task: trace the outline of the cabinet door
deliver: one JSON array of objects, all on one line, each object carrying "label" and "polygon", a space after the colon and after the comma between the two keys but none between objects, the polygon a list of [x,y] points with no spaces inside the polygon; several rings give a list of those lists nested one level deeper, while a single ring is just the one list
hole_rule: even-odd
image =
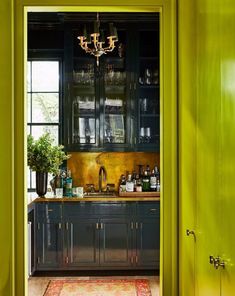
[{"label": "cabinet door", "polygon": [[125,218],[111,218],[109,219],[101,219],[100,222],[100,266],[113,268],[128,267],[130,266],[131,258],[131,252],[132,248],[131,243],[131,232],[130,223],[129,219]]},{"label": "cabinet door", "polygon": [[98,97],[97,90],[97,81],[95,59],[89,55],[79,46],[77,37],[80,33],[76,30],[74,30],[71,24],[65,23],[64,54],[64,103],[63,110],[64,116],[63,120],[64,132],[64,143],[68,151],[84,151],[91,150],[99,145],[99,127],[98,114],[97,110],[99,109],[97,97]]},{"label": "cabinet door", "polygon": [[75,268],[90,266],[97,266],[99,263],[99,257],[98,224],[96,219],[73,217],[73,219],[69,219],[69,222],[66,222],[66,247],[65,252],[66,252],[65,256],[67,257],[67,266],[72,267],[77,267]]},{"label": "cabinet door", "polygon": [[125,30],[118,30],[118,36],[119,40],[117,46],[112,53],[102,58],[102,62],[101,87],[101,91],[100,95],[103,117],[101,117],[101,130],[100,132],[103,137],[103,144],[106,150],[120,150],[128,148],[132,139],[131,136],[131,121],[129,115],[131,106],[130,93],[130,71],[128,71],[127,50],[128,32]]},{"label": "cabinet door", "polygon": [[59,202],[52,203],[48,202],[44,202],[40,203],[36,203],[35,208],[35,221],[34,225],[35,233],[35,264],[37,270],[60,268],[62,261],[62,238],[63,234],[62,223],[62,218],[61,203]]},{"label": "cabinet door", "polygon": [[143,267],[157,269],[159,268],[159,261],[160,239],[160,202],[159,201],[155,202],[137,202],[137,215],[136,217],[137,223],[135,223],[136,227],[136,236],[137,254],[137,258],[136,262],[138,267]]},{"label": "cabinet door", "polygon": [[159,218],[142,218],[136,225],[137,230],[136,234],[137,250],[137,255],[136,264],[139,268],[143,267],[148,268],[159,269],[160,243],[160,223]]},{"label": "cabinet door", "polygon": [[[139,42],[138,47],[138,53],[139,55],[137,59],[138,63],[137,74],[137,97],[136,99],[138,119],[137,126],[137,144],[139,151],[159,151],[160,129],[159,125],[160,125],[159,115],[160,111],[159,104],[159,85],[160,79],[159,70],[159,31],[151,29],[144,29],[138,32],[138,38]],[[151,46],[146,46],[150,39],[151,41]],[[157,27],[157,23],[153,26]],[[151,37],[155,35],[155,39]]]},{"label": "cabinet door", "polygon": [[45,269],[53,269],[61,267],[62,257],[62,224],[57,221],[46,221],[44,222],[38,222],[36,232],[35,234],[36,238],[36,253],[35,251],[36,259],[36,270]]}]

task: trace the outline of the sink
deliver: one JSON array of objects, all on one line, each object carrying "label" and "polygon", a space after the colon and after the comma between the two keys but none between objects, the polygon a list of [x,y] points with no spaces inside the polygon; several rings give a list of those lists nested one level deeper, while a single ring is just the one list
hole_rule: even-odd
[{"label": "sink", "polygon": [[116,195],[116,193],[114,192],[109,192],[106,191],[102,192],[85,192],[84,197],[115,197]]}]

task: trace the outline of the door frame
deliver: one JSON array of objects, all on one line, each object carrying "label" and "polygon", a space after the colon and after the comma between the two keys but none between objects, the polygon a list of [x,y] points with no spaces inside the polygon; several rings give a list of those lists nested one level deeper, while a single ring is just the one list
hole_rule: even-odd
[{"label": "door frame", "polygon": [[[177,152],[177,92],[176,69],[176,0],[146,0],[144,6],[140,0],[133,1],[129,0],[112,1],[112,5],[106,0],[101,0],[98,4],[94,1],[84,0],[68,0],[65,7],[63,0],[44,0],[42,5],[42,0],[15,0],[15,5],[12,17],[15,21],[13,32],[14,41],[10,47],[14,56],[14,78],[11,85],[15,91],[12,113],[15,121],[14,140],[11,146],[14,150],[14,170],[10,171],[15,181],[11,197],[14,208],[10,226],[13,230],[13,236],[15,244],[14,260],[9,277],[14,288],[12,295],[28,295],[27,288],[27,224],[26,159],[27,130],[26,125],[26,90],[24,79],[26,71],[27,50],[27,11],[95,11],[112,12],[116,11],[125,12],[160,12],[161,43],[160,66],[160,77],[162,77],[160,84],[160,131],[161,136],[160,151],[164,151],[160,154],[161,172],[161,232],[160,269],[160,285],[161,295],[167,296],[178,295],[178,207]],[[15,197],[13,191],[18,192]]]}]

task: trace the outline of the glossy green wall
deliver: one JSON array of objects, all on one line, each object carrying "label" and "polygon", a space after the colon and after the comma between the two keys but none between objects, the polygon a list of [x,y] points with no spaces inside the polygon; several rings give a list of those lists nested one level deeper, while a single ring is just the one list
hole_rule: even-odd
[{"label": "glossy green wall", "polygon": [[[233,232],[235,199],[234,201],[235,149],[235,41],[235,2],[228,0],[200,0],[190,1],[179,0],[179,90],[179,106],[180,139],[179,145],[180,149],[180,245],[180,295],[212,296],[228,296],[235,295],[235,257],[234,253],[235,243]],[[219,256],[225,264],[225,270],[221,267],[215,268],[209,261],[209,255]],[[186,237],[186,229],[194,230],[195,236]],[[190,128],[192,134],[187,133]]]},{"label": "glossy green wall", "polygon": [[13,10],[12,1],[0,1],[0,34],[1,38],[0,55],[0,178],[1,182],[0,199],[0,282],[0,295],[11,295],[14,290],[14,261],[13,250],[14,246],[13,227],[14,220],[13,201],[13,185],[14,181],[13,172],[14,159],[13,148],[13,131],[13,83],[13,32],[12,28],[13,24]]}]

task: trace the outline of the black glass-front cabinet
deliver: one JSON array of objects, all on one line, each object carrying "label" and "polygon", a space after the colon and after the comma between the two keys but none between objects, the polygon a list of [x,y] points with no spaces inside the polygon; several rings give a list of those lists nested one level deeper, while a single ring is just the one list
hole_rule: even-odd
[{"label": "black glass-front cabinet", "polygon": [[[140,14],[106,13],[100,14],[101,25],[113,21],[118,30],[118,41],[113,52],[101,56],[99,60],[99,66],[97,66],[95,57],[88,54],[80,47],[77,37],[84,24],[88,22],[92,23],[92,17],[96,14],[88,13],[84,14],[58,13],[58,15],[43,15],[46,23],[50,21],[47,27],[41,19],[41,15],[35,17],[31,13],[30,22],[35,23],[32,37],[37,41],[37,26],[40,27],[38,19],[40,19],[43,29],[53,33],[53,19],[64,36],[63,61],[63,101],[61,113],[62,117],[62,126],[63,143],[67,151],[159,151],[160,130],[159,103],[160,90],[159,85],[160,80],[159,71],[159,14]],[[47,54],[47,43],[43,47],[43,55]],[[52,52],[51,48],[48,48],[48,54]],[[56,43],[52,48],[57,48]],[[31,52],[37,52],[36,48]]]}]

